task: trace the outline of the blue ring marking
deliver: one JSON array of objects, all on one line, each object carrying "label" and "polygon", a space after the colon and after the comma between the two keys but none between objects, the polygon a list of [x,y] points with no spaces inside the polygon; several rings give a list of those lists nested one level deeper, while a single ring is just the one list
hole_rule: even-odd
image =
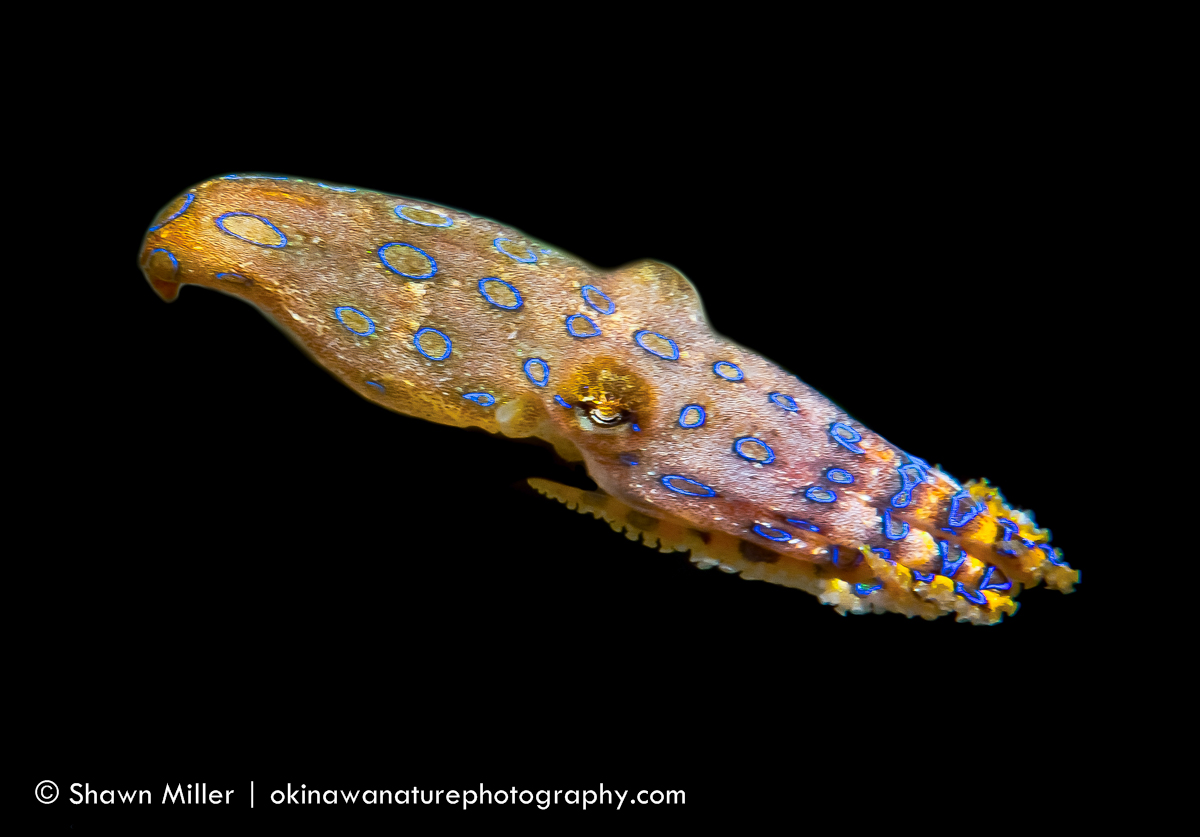
[{"label": "blue ring marking", "polygon": [[[703,426],[706,421],[706,412],[702,406],[697,404],[688,404],[683,407],[680,413],[678,421],[679,426],[686,428],[693,428]],[[690,411],[696,411],[696,420],[691,423],[686,423],[685,418]]]},{"label": "blue ring marking", "polygon": [[366,385],[369,385],[377,389],[382,393],[386,393],[386,388],[381,384],[375,381],[365,381]]},{"label": "blue ring marking", "polygon": [[984,576],[979,586],[980,591],[988,589],[1003,591],[1010,590],[1013,582],[1002,575],[1000,576],[1005,579],[1003,583],[991,581],[997,567],[990,566]]},{"label": "blue ring marking", "polygon": [[902,491],[910,491],[924,480],[924,474],[920,467],[914,463],[907,463],[899,467],[898,470],[902,480]]},{"label": "blue ring marking", "polygon": [[[968,491],[964,490],[954,496],[951,501],[948,524],[951,527],[961,527],[985,510],[984,506],[973,499]],[[966,509],[962,508],[964,503],[969,504]]]},{"label": "blue ring marking", "polygon": [[[755,524],[752,528],[753,533],[772,541],[779,542],[785,542],[791,539],[792,535],[785,530],[779,529],[772,527],[765,527],[765,532],[762,524]],[[767,533],[778,533],[778,535]]]},{"label": "blue ring marking", "polygon": [[[715,375],[725,380],[733,382],[739,382],[745,379],[744,373],[737,365],[727,361],[722,360],[714,363],[712,368]],[[729,374],[724,374],[720,367],[730,367],[737,375]]]},{"label": "blue ring marking", "polygon": [[195,199],[195,193],[188,193],[185,201],[182,207],[159,224],[149,228],[148,232],[154,232],[181,216],[188,209]]},{"label": "blue ring marking", "polygon": [[899,509],[907,508],[911,501],[911,492],[903,490],[892,497],[890,502],[893,507]]},{"label": "blue ring marking", "polygon": [[890,563],[895,563],[894,559],[891,558],[891,550],[887,548],[876,547],[871,550]]},{"label": "blue ring marking", "polygon": [[[548,381],[549,369],[548,363],[539,358],[529,358],[523,365],[524,372],[529,380],[538,387],[545,387]],[[542,373],[542,378],[540,381],[534,378],[529,368],[535,364],[540,365]]]},{"label": "blue ring marking", "polygon": [[865,583],[856,583],[854,586],[854,591],[857,596],[863,597],[881,589],[882,589],[882,584],[869,585]]},{"label": "blue ring marking", "polygon": [[890,510],[885,509],[882,516],[883,518],[882,528],[884,536],[889,540],[898,541],[905,539],[908,535],[910,530],[910,524],[906,521],[895,521],[899,525],[894,526]]},{"label": "blue ring marking", "polygon": [[290,179],[286,176],[251,175],[230,174],[223,177],[223,179],[264,179],[280,181],[284,181]]},{"label": "blue ring marking", "polygon": [[320,187],[339,192],[357,192],[358,190],[352,187],[345,187],[333,186],[318,182],[316,185]]},{"label": "blue ring marking", "polygon": [[464,393],[462,397],[484,407],[489,407],[495,404],[496,400],[493,395],[483,392]]},{"label": "blue ring marking", "polygon": [[819,532],[819,527],[806,520],[786,518],[787,522],[800,526],[814,532]]},{"label": "blue ring marking", "polygon": [[631,427],[632,431],[636,432],[640,432],[641,428],[636,424],[632,424]]},{"label": "blue ring marking", "polygon": [[852,484],[855,480],[854,476],[844,469],[836,468],[829,468],[826,473],[826,478],[835,483],[842,484]]},{"label": "blue ring marking", "polygon": [[[450,338],[442,332],[436,329],[429,327],[423,327],[416,332],[414,336],[414,344],[417,349],[423,356],[432,361],[441,361],[450,356],[452,349],[452,344]],[[426,353],[420,344],[420,337],[426,333],[432,333],[437,335],[445,341],[445,350],[443,354],[436,357]]]},{"label": "blue ring marking", "polygon": [[770,401],[785,410],[791,412],[797,412],[798,408],[795,399],[788,395],[777,392],[771,392],[768,397]]},{"label": "blue ring marking", "polygon": [[[352,333],[361,336],[369,336],[375,332],[375,325],[372,319],[363,312],[355,308],[348,306],[340,306],[334,309],[335,316],[342,325]],[[357,314],[367,321],[368,325],[368,330],[364,332],[359,332],[347,324],[342,318],[342,311],[351,311]]]},{"label": "blue ring marking", "polygon": [[[585,302],[599,313],[607,315],[611,315],[615,310],[615,304],[610,298],[594,285],[589,284],[582,287],[581,294]],[[607,311],[601,308],[589,297],[589,293],[594,293],[603,299],[607,304]]]},{"label": "blue ring marking", "polygon": [[[598,327],[595,322],[585,315],[576,313],[567,317],[565,322],[568,333],[572,336],[578,338],[587,338],[601,335],[601,331]],[[581,319],[585,321],[591,326],[592,331],[589,333],[583,333],[576,330],[576,322]]]},{"label": "blue ring marking", "polygon": [[1046,554],[1051,564],[1061,567],[1069,567],[1069,565],[1058,557],[1057,553],[1057,549],[1046,544],[1039,544],[1038,548],[1043,550]]},{"label": "blue ring marking", "polygon": [[173,265],[172,276],[175,276],[178,272],[178,260],[174,254],[165,248],[154,248],[146,258],[146,264],[148,265],[150,260],[155,253],[162,252],[166,254]]},{"label": "blue ring marking", "polygon": [[830,560],[833,566],[837,569],[839,562],[839,549],[837,546],[833,546]]},{"label": "blue ring marking", "polygon": [[825,504],[835,502],[837,498],[835,491],[817,486],[809,487],[805,492],[805,496],[812,501]]},{"label": "blue ring marking", "polygon": [[958,571],[967,558],[967,553],[959,546],[960,552],[957,561],[950,559],[948,542],[944,541],[938,541],[938,548],[942,561],[941,574],[947,577],[953,577]]},{"label": "blue ring marking", "polygon": [[955,589],[956,593],[971,602],[977,605],[987,605],[987,600],[979,591],[972,591],[964,586],[961,582],[955,582]]},{"label": "blue ring marking", "polygon": [[223,277],[238,277],[235,279],[226,279],[223,281],[238,281],[244,284],[248,284],[251,282],[248,278],[241,274],[233,272],[221,272],[216,274],[216,279],[223,279]]},{"label": "blue ring marking", "polygon": [[[692,479],[679,475],[665,475],[660,478],[660,482],[669,490],[686,496],[701,497],[716,497],[716,492],[711,487]],[[692,492],[675,486],[671,484],[670,480],[678,480],[703,490],[699,492]]]},{"label": "blue ring marking", "polygon": [[[829,432],[834,441],[856,454],[865,454],[865,451],[854,443],[861,441],[862,437],[860,433],[855,430],[844,423],[836,422],[831,424]],[[844,435],[843,431],[848,435]]]},{"label": "blue ring marking", "polygon": [[[214,219],[214,223],[221,232],[231,236],[255,245],[273,249],[283,248],[287,243],[287,236],[267,219],[255,214],[246,212],[227,212]],[[265,244],[248,239],[234,233],[225,228],[222,222],[228,217],[252,217],[264,223],[280,236],[281,244]]]},{"label": "blue ring marking", "polygon": [[[389,270],[396,274],[407,278],[416,279],[427,279],[432,277],[438,272],[438,266],[435,260],[424,251],[419,248],[407,243],[399,242],[390,242],[379,247],[377,251],[377,255],[382,264]],[[391,265],[384,254],[385,250],[395,246],[406,247],[416,251],[426,258],[430,263],[431,267],[429,272],[424,274],[410,274],[404,273]]]},{"label": "blue ring marking", "polygon": [[561,406],[567,409],[575,409],[572,405],[563,399],[560,395],[556,394],[554,397],[557,403]]},{"label": "blue ring marking", "polygon": [[[663,359],[675,361],[679,359],[680,355],[677,345],[674,341],[658,333],[646,330],[642,330],[634,333],[633,337],[638,346],[649,353]],[[660,354],[642,343],[642,335],[650,334],[668,342],[671,346],[672,352],[671,356]]]},{"label": "blue ring marking", "polygon": [[997,518],[997,522],[1001,525],[1005,532],[1003,540],[1006,542],[1011,540],[1013,536],[1019,532],[1019,526],[1015,522],[1007,518]]},{"label": "blue ring marking", "polygon": [[494,239],[493,245],[499,252],[516,261],[527,264],[537,263],[537,256],[530,247],[525,246],[530,258],[521,258],[508,252],[501,246],[501,242],[511,242],[511,239],[501,237]]},{"label": "blue ring marking", "polygon": [[628,466],[635,466],[639,464],[638,460],[634,458],[634,454],[627,453],[623,453],[618,456],[619,461]]},{"label": "blue ring marking", "polygon": [[959,536],[959,533],[953,529],[944,527],[940,527],[939,531],[946,531],[955,536]]},{"label": "blue ring marking", "polygon": [[[523,307],[523,300],[521,295],[517,288],[509,282],[493,277],[486,277],[478,280],[477,287],[479,292],[485,300],[494,306],[506,310],[517,310]],[[485,283],[490,282],[497,282],[508,288],[514,295],[516,299],[516,303],[510,306],[504,305],[491,298],[485,288]]]},{"label": "blue ring marking", "polygon": [[[776,457],[771,447],[762,440],[752,436],[744,436],[735,440],[732,447],[733,452],[745,460],[766,465],[773,463]],[[762,446],[766,451],[766,458],[759,458],[748,454],[742,451],[741,447],[748,442],[755,442]]]},{"label": "blue ring marking", "polygon": [[403,220],[416,224],[429,227],[446,228],[452,226],[453,222],[450,217],[441,213],[425,209],[420,209],[422,211],[437,215],[445,219],[446,223],[436,224],[420,221],[410,218],[403,214],[402,210],[409,207],[406,205],[399,205],[394,208],[395,214]]},{"label": "blue ring marking", "polygon": [[933,573],[923,573],[916,570],[912,570],[912,575],[916,580],[926,582],[932,582],[935,576]]}]

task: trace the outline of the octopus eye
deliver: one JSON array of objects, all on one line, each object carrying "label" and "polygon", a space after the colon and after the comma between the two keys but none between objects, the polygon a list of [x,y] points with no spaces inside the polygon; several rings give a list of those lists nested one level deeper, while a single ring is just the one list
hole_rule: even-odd
[{"label": "octopus eye", "polygon": [[621,424],[628,420],[628,414],[622,410],[605,405],[597,405],[591,407],[588,411],[587,416],[595,423],[604,426],[613,426]]}]

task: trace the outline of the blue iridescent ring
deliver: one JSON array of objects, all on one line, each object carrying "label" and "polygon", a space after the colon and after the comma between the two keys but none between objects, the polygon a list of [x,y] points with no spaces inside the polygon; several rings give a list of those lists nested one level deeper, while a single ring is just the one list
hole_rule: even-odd
[{"label": "blue iridescent ring", "polygon": [[561,395],[556,394],[554,397],[556,402],[561,406],[567,409],[574,409],[573,406],[562,398]]},{"label": "blue iridescent ring", "polygon": [[245,284],[250,284],[250,280],[242,274],[231,272],[221,272],[216,274],[216,278],[225,281],[230,281]]},{"label": "blue iridescent ring", "polygon": [[785,410],[791,412],[798,412],[798,407],[795,400],[791,396],[777,392],[773,392],[768,395],[770,401]]},{"label": "blue iridescent ring", "polygon": [[[663,475],[660,480],[663,485],[669,490],[686,496],[703,497],[712,497],[716,496],[716,492],[711,487],[692,479],[679,475]],[[701,490],[698,491],[690,491],[672,484],[672,481],[678,481]]]},{"label": "blue iridescent ring", "polygon": [[[334,309],[334,314],[339,321],[346,329],[359,336],[369,336],[375,332],[375,325],[372,319],[363,312],[355,308],[348,306],[340,306]],[[343,311],[350,311],[362,317],[367,323],[367,331],[357,331],[344,321],[343,316]]]},{"label": "blue iridescent ring", "polygon": [[1006,518],[998,517],[997,522],[1004,528],[1004,541],[1006,542],[1012,539],[1013,536],[1019,532],[1019,527],[1013,520]]},{"label": "blue iridescent ring", "polygon": [[[679,359],[680,355],[677,345],[674,341],[658,333],[646,330],[642,330],[634,333],[633,337],[638,346],[649,353],[663,359],[675,361]],[[670,344],[672,353],[671,355],[662,354],[648,347],[642,342],[643,336],[648,334],[657,337]]]},{"label": "blue iridescent ring", "polygon": [[[590,284],[582,286],[581,295],[585,302],[599,313],[607,315],[611,315],[615,310],[615,305],[611,299],[598,288]],[[592,299],[592,295],[600,297],[606,304],[606,308],[601,308],[596,301]]]},{"label": "blue iridescent ring", "polygon": [[188,193],[182,207],[158,224],[149,228],[148,232],[154,232],[181,216],[188,209],[195,199],[195,193]]},{"label": "blue iridescent ring", "polygon": [[921,467],[915,463],[907,463],[897,468],[902,480],[902,490],[909,491],[914,488],[925,479],[925,472]]},{"label": "blue iridescent ring", "polygon": [[[235,238],[263,247],[274,249],[283,248],[287,243],[287,237],[277,227],[264,217],[249,212],[227,212],[217,217],[214,222],[218,229],[222,232]],[[282,239],[280,244],[267,244],[243,237],[227,229],[222,222],[231,217],[250,217],[259,220],[276,233]]]},{"label": "blue iridescent ring", "polygon": [[280,181],[288,180],[287,176],[252,175],[240,174],[228,174],[222,179],[264,179]]},{"label": "blue iridescent ring", "polygon": [[[529,358],[523,365],[524,372],[529,380],[535,385],[539,387],[545,387],[548,381],[549,368],[545,361],[539,358]],[[531,367],[535,366],[540,367],[541,373],[541,380],[536,379],[531,371]]]},{"label": "blue iridescent ring", "polygon": [[484,407],[489,407],[495,404],[496,400],[492,394],[482,392],[465,393],[462,397]]},{"label": "blue iridescent ring", "polygon": [[911,501],[911,492],[909,491],[902,490],[892,497],[890,501],[893,507],[899,509],[907,508]]},{"label": "blue iridescent ring", "polygon": [[949,544],[945,541],[938,541],[938,547],[942,562],[941,574],[947,577],[953,577],[958,571],[967,558],[967,553],[959,546],[959,558],[955,561],[949,557]]},{"label": "blue iridescent ring", "polygon": [[173,267],[172,272],[172,276],[177,275],[179,266],[177,257],[170,251],[164,248],[154,248],[146,258],[146,262],[148,263],[155,253],[164,252],[170,260]]},{"label": "blue iridescent ring", "polygon": [[780,542],[785,542],[792,539],[792,535],[785,530],[769,527],[763,527],[762,524],[755,524],[752,528],[752,532],[771,541]]},{"label": "blue iridescent ring", "polygon": [[743,372],[737,365],[727,361],[721,360],[713,364],[712,371],[719,377],[727,381],[736,382],[742,381],[745,377]]},{"label": "blue iridescent ring", "polygon": [[[441,361],[450,356],[452,349],[452,344],[450,338],[442,332],[436,329],[429,327],[423,327],[416,332],[414,336],[414,344],[417,349],[423,356],[432,361]],[[436,335],[441,338],[445,343],[445,348],[443,353],[439,356],[429,355],[421,345],[420,340],[421,336],[427,333],[431,333]]]},{"label": "blue iridescent ring", "polygon": [[871,550],[876,554],[883,558],[884,560],[894,564],[894,559],[891,558],[891,549],[880,547],[876,547]]},{"label": "blue iridescent ring", "polygon": [[[506,310],[519,310],[523,305],[523,300],[521,295],[517,288],[509,282],[493,277],[485,277],[478,281],[477,286],[480,294],[486,301],[496,307]],[[505,286],[515,297],[515,304],[511,305],[505,305],[497,301],[491,297],[485,287],[485,283],[495,282]]]},{"label": "blue iridescent ring", "polygon": [[376,381],[366,381],[365,384],[373,387],[382,393],[386,393],[386,389],[383,385]]},{"label": "blue iridescent ring", "polygon": [[908,536],[910,529],[910,524],[906,521],[893,521],[890,509],[884,509],[882,516],[883,521],[882,526],[883,534],[888,540],[899,541],[904,539]]},{"label": "blue iridescent ring", "polygon": [[812,486],[805,491],[805,497],[815,502],[826,504],[835,502],[837,498],[836,492],[832,490],[817,486]]},{"label": "blue iridescent ring", "polygon": [[[775,455],[772,449],[761,439],[751,436],[746,436],[740,437],[734,441],[732,449],[738,456],[748,461],[766,465],[775,462]],[[754,456],[742,450],[743,446],[752,442],[760,444],[766,452],[764,456]]]},{"label": "blue iridescent ring", "polygon": [[862,597],[866,596],[878,590],[882,589],[882,584],[869,585],[861,582],[854,585],[854,591],[857,596]]},{"label": "blue iridescent ring", "polygon": [[[697,404],[688,404],[683,407],[680,413],[678,421],[679,426],[686,428],[693,428],[703,426],[706,420],[706,412],[702,406]],[[693,414],[693,420],[689,422],[688,417],[689,412]]]},{"label": "blue iridescent ring", "polygon": [[864,450],[856,445],[862,438],[860,433],[844,423],[836,422],[831,424],[829,432],[834,441],[853,453],[860,454],[865,454]]},{"label": "blue iridescent ring", "polygon": [[975,500],[968,491],[964,490],[954,496],[951,501],[948,519],[948,526],[957,528],[964,525],[987,508],[984,504]]},{"label": "blue iridescent ring", "polygon": [[528,254],[528,258],[522,258],[509,252],[501,246],[502,242],[511,242],[513,240],[501,237],[494,239],[493,244],[498,251],[508,257],[518,262],[529,264],[536,263],[537,259],[536,255],[530,247],[526,246],[526,250]]},{"label": "blue iridescent ring", "polygon": [[357,191],[357,189],[352,187],[344,187],[328,185],[323,183],[316,183],[320,187],[334,191],[351,193]]},{"label": "blue iridescent ring", "polygon": [[791,523],[814,532],[819,532],[819,527],[806,520],[800,519],[796,519],[786,518],[787,522]]},{"label": "blue iridescent ring", "polygon": [[[431,278],[438,272],[438,266],[435,260],[424,251],[413,245],[400,242],[391,242],[378,247],[377,255],[383,265],[390,271],[401,276],[412,279],[426,279]],[[402,272],[389,263],[385,254],[386,250],[393,247],[404,247],[415,251],[428,260],[431,266],[427,273],[419,274],[410,274]]]},{"label": "blue iridescent ring", "polygon": [[854,476],[846,470],[838,468],[829,468],[826,473],[826,478],[835,483],[842,484],[852,484],[855,480]]},{"label": "blue iridescent ring", "polygon": [[1006,578],[1003,583],[996,581],[991,581],[996,571],[996,567],[989,566],[982,579],[979,585],[979,591],[990,589],[1004,591],[1011,589],[1012,582]]},{"label": "blue iridescent ring", "polygon": [[449,217],[441,213],[430,210],[417,208],[421,211],[436,215],[444,219],[444,223],[432,223],[420,221],[409,217],[404,214],[403,210],[409,207],[406,205],[399,205],[394,208],[395,214],[401,219],[421,226],[443,228],[452,226],[453,222]]},{"label": "blue iridescent ring", "polygon": [[1045,552],[1050,563],[1055,566],[1064,567],[1068,567],[1069,565],[1058,557],[1057,549],[1046,544],[1038,544],[1038,548]]},{"label": "blue iridescent ring", "polygon": [[[577,314],[568,315],[565,322],[566,329],[571,336],[578,338],[585,338],[599,336],[601,335],[601,331],[593,320],[582,314]],[[580,331],[580,320],[585,321],[590,328],[590,331]]]},{"label": "blue iridescent ring", "polygon": [[955,587],[956,593],[971,602],[977,605],[987,605],[987,599],[979,591],[973,591],[966,587],[960,582],[956,582]]},{"label": "blue iridescent ring", "polygon": [[932,582],[934,578],[934,573],[924,573],[916,570],[912,570],[912,574],[915,579],[924,582]]}]

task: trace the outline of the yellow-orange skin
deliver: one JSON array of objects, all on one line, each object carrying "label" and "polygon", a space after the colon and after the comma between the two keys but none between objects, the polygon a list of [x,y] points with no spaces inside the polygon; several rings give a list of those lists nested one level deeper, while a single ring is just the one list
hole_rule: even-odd
[{"label": "yellow-orange skin", "polygon": [[[951,498],[963,488],[934,468],[903,510],[891,508],[894,520],[910,524],[909,536],[896,542],[882,537],[882,513],[903,485],[897,468],[909,458],[782,368],[713,332],[692,284],[668,265],[645,260],[605,273],[510,228],[451,208],[387,194],[290,179],[237,176],[206,181],[181,194],[159,214],[144,242],[139,260],[152,286],[168,302],[183,284],[199,284],[242,297],[267,315],[343,383],[385,408],[437,422],[547,440],[567,459],[582,460],[602,492],[587,492],[533,480],[539,490],[672,550],[692,550],[692,561],[807,590],[844,612],[893,611],[930,618],[953,611],[961,621],[992,624],[1014,609],[1019,584],[1047,583],[1068,593],[1078,574],[1035,548],[1049,537],[984,482],[965,487],[988,508],[952,534],[945,531]],[[1009,591],[983,590],[987,605],[974,604],[954,592],[954,581],[974,590],[990,564],[1015,583]],[[481,278],[501,279],[519,290],[522,305],[514,311],[490,303],[478,289]],[[952,578],[915,581],[911,571],[937,574],[942,568],[939,539],[970,555]],[[432,361],[417,350],[416,334],[434,328],[452,342],[449,357]],[[633,334],[646,331],[674,340],[679,358],[666,360],[638,346]],[[734,441],[747,436],[763,441],[775,455],[771,463],[750,462],[733,452]],[[669,490],[661,480],[677,474],[711,487],[716,497],[693,497]],[[835,442],[829,431],[839,422],[861,434],[860,455]],[[578,338],[567,331],[568,316],[589,317],[601,334]],[[682,428],[679,413],[690,403],[705,408],[704,426]],[[536,357],[550,370],[544,388],[531,381],[523,366]],[[712,371],[718,360],[737,365],[744,377],[731,382]],[[1004,534],[996,518],[1016,520],[1021,533],[996,550]],[[835,491],[837,501],[817,504],[804,495],[810,486]],[[435,358],[445,349],[441,338],[426,332],[420,344]],[[832,484],[824,475],[832,467],[854,474],[853,485]],[[517,302],[504,285],[488,283],[491,295],[504,306]],[[612,300],[613,312],[594,294],[590,306],[581,291],[591,284]],[[789,412],[770,400],[771,392],[789,395],[799,408]],[[784,543],[755,534],[755,528],[791,535]],[[642,342],[670,355],[666,342],[646,335]],[[496,399],[487,407],[463,397],[472,392]],[[788,518],[808,520],[820,528],[816,533],[787,522]],[[866,595],[853,591],[855,582],[883,587]],[[764,448],[750,442],[750,455],[765,458]],[[890,549],[890,562],[868,547]],[[619,416],[613,427],[595,420]],[[577,318],[577,333],[592,329]]]}]

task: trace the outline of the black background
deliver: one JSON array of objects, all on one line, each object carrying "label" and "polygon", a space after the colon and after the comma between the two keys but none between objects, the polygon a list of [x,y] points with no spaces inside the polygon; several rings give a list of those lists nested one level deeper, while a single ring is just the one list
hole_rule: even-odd
[{"label": "black background", "polygon": [[[568,95],[540,95],[484,73],[468,89],[423,91],[413,79],[356,92],[350,84],[279,79],[267,89],[232,87],[186,65],[155,81],[73,82],[74,108],[28,124],[55,142],[26,158],[39,184],[28,192],[40,290],[26,310],[20,414],[31,421],[12,450],[23,484],[26,631],[46,649],[22,669],[26,692],[59,736],[45,750],[47,779],[154,788],[180,781],[291,783],[343,787],[681,787],[689,791],[688,815],[784,810],[818,787],[846,803],[870,766],[917,768],[931,785],[953,763],[1041,765],[1052,784],[1070,776],[1103,673],[1095,624],[1120,617],[1089,582],[1116,564],[1095,509],[1105,395],[1097,359],[1107,335],[1092,286],[1106,271],[1090,221],[1097,196],[1087,110],[1010,78],[976,79],[972,87],[792,84],[770,73],[720,81],[677,66],[644,85],[583,87]],[[549,447],[407,419],[364,401],[310,361],[256,311],[235,298],[190,286],[169,306],[152,293],[136,265],[142,234],[161,206],[194,182],[236,170],[276,172],[422,198],[499,220],[605,269],[649,256],[677,267],[698,287],[714,329],[788,368],[888,439],[963,479],[985,476],[1047,528],[1085,580],[1074,595],[1028,589],[1018,615],[993,628],[874,615],[841,617],[802,592],[695,569],[682,554],[660,555],[523,487],[530,475],[590,487],[585,473],[559,462]],[[59,803],[34,813],[61,826],[150,813],[85,811]],[[330,761],[312,757],[331,741],[344,752]]]}]

